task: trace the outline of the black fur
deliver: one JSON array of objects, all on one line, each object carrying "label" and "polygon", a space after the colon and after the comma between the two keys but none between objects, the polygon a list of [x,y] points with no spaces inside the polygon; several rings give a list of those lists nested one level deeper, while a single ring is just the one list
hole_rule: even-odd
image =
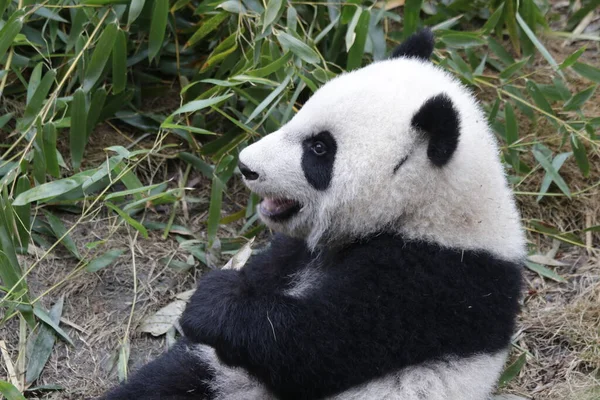
[{"label": "black fur", "polygon": [[[333,171],[337,147],[336,141],[329,131],[324,131],[303,141],[302,169],[307,180],[316,190],[326,190],[329,186],[333,176]],[[311,148],[317,142],[321,142],[326,146],[327,152],[323,155],[316,155]]]},{"label": "black fur", "polygon": [[[399,237],[382,235],[339,249],[310,254],[303,242],[283,237],[276,238],[267,251],[255,257],[241,270],[222,270],[210,272],[203,277],[181,320],[182,329],[190,340],[214,346],[220,359],[228,365],[244,367],[282,399],[316,399],[337,393],[404,367],[452,355],[466,357],[479,353],[493,353],[508,346],[516,317],[521,284],[520,265],[499,259],[485,252],[443,249],[436,245],[406,241]],[[310,265],[318,265],[323,276],[317,287],[301,298],[291,297],[283,292],[291,286],[293,273]]]},{"label": "black fur", "polygon": [[213,378],[212,374],[200,360],[189,351],[190,342],[185,339],[181,339],[167,352],[160,357],[143,367],[138,371],[124,384],[117,387],[103,397],[103,400],[178,400],[207,399],[214,397],[205,382]]},{"label": "black fur", "polygon": [[415,128],[426,134],[429,142],[427,153],[429,158],[433,164],[439,167],[443,166],[450,160],[458,145],[460,130],[460,122],[459,115],[454,107],[451,99],[446,94],[441,94],[427,100],[419,110],[412,118],[411,125]]},{"label": "black fur", "polygon": [[404,157],[396,164],[396,165],[393,170],[393,174],[396,174],[397,172],[407,160],[408,159],[408,155]]},{"label": "black fur", "polygon": [[425,28],[409,37],[392,51],[391,58],[398,58],[403,57],[416,58],[424,60],[429,60],[433,51],[435,42],[433,33],[430,29]]}]

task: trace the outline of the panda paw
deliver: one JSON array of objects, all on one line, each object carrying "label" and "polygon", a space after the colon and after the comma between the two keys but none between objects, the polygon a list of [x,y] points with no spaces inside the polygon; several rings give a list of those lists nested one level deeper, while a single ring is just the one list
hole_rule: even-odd
[{"label": "panda paw", "polygon": [[237,305],[247,297],[248,291],[245,287],[244,280],[239,271],[229,270],[221,270],[208,273],[201,280],[196,291],[190,300],[180,320],[180,325],[186,337],[193,342],[205,344],[217,348],[222,346],[226,338],[230,338],[233,327],[236,323]]}]

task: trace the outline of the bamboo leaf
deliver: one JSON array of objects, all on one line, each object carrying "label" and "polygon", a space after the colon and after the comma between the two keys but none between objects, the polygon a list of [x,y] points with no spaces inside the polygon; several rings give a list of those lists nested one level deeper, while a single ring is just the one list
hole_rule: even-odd
[{"label": "bamboo leaf", "polygon": [[516,19],[525,34],[538,50],[542,55],[557,72],[560,76],[564,78],[564,75],[560,69],[557,63],[549,52],[537,38],[519,14],[516,14]]},{"label": "bamboo leaf", "polygon": [[222,196],[225,185],[217,175],[214,175],[212,180],[210,201],[209,210],[209,214],[207,224],[207,233],[209,248],[215,240],[221,218]]},{"label": "bamboo leaf", "polygon": [[[115,262],[118,257],[122,255],[125,251],[125,249],[113,249],[108,251],[100,256],[94,259],[88,263],[85,269],[89,272],[96,272],[103,268],[104,268]],[[147,231],[146,234],[147,237]]]},{"label": "bamboo leaf", "polygon": [[94,86],[100,77],[109,58],[114,47],[115,41],[117,34],[118,28],[116,23],[110,23],[104,29],[97,43],[89,63],[86,69],[83,85],[83,90],[88,93],[93,86]]},{"label": "bamboo leaf", "polygon": [[60,328],[58,323],[54,322],[52,318],[48,314],[37,302],[33,308],[35,316],[47,325],[52,329],[64,340],[71,345],[74,346],[73,342],[65,331],[61,328]]},{"label": "bamboo leaf", "polygon": [[25,110],[22,124],[24,125],[23,130],[31,123],[42,108],[44,101],[45,101],[56,76],[56,70],[49,70],[44,76],[38,86],[31,98]]},{"label": "bamboo leaf", "polygon": [[360,14],[359,18],[354,31],[355,36],[353,44],[349,51],[347,65],[347,70],[349,71],[360,67],[361,65],[367,39],[369,31],[370,15],[369,11],[365,11]]},{"label": "bamboo leaf", "polygon": [[148,233],[146,228],[139,222],[134,219],[130,216],[124,211],[112,203],[110,202],[105,202],[105,205],[114,211],[131,226],[139,232],[144,238],[148,238]]},{"label": "bamboo leaf", "polygon": [[264,20],[263,25],[262,32],[265,32],[266,28],[270,26],[276,19],[282,6],[283,2],[282,0],[268,0],[264,14]]},{"label": "bamboo leaf", "polygon": [[518,71],[522,69],[522,67],[529,61],[529,57],[513,64],[509,66],[503,71],[500,74],[500,78],[504,80],[508,79]]},{"label": "bamboo leaf", "polygon": [[526,353],[522,353],[513,363],[506,368],[499,379],[499,386],[501,387],[505,386],[516,377],[517,377],[519,373],[522,369],[526,362]]},{"label": "bamboo leaf", "polygon": [[284,48],[289,50],[306,62],[311,64],[315,64],[319,63],[320,59],[318,53],[309,46],[298,39],[284,32],[279,32],[278,30],[275,34],[279,42]]},{"label": "bamboo leaf", "polygon": [[418,26],[420,21],[420,14],[423,0],[406,0],[404,7],[404,19],[403,38],[407,39],[406,38],[417,31]]},{"label": "bamboo leaf", "polygon": [[[552,176],[546,173],[543,179],[540,187],[539,194],[536,200],[538,203],[544,197],[550,187],[550,186],[553,181]],[[552,165],[557,172],[559,172],[564,163],[572,153],[561,153],[556,156],[552,161]],[[550,150],[547,151],[548,155],[544,154],[548,159],[551,155]]]},{"label": "bamboo leaf", "polygon": [[44,125],[43,130],[43,149],[45,157],[46,163],[46,171],[55,178],[59,178],[60,174],[60,171],[57,154],[57,132],[55,124],[53,122],[49,122]]},{"label": "bamboo leaf", "polygon": [[[19,241],[21,246],[26,253],[30,239],[31,219],[31,208],[29,203],[21,206],[13,206],[16,217],[15,222],[17,229]],[[25,192],[31,188],[30,180],[25,176],[21,176],[17,181],[16,189],[15,193],[17,196]]]},{"label": "bamboo leaf", "polygon": [[152,61],[158,54],[162,47],[166,31],[169,12],[169,0],[154,0],[152,12],[152,17],[150,27],[148,55],[149,60]]},{"label": "bamboo leaf", "polygon": [[23,19],[24,18],[20,17],[6,24],[0,31],[0,60],[3,59],[8,49],[13,43],[14,39],[21,30],[23,25]]},{"label": "bamboo leaf", "polygon": [[482,29],[482,32],[487,35],[488,34],[494,30],[503,14],[504,6],[505,8],[505,3],[503,2],[492,14],[489,18],[484,25]]},{"label": "bamboo leaf", "polygon": [[199,28],[185,44],[186,47],[190,47],[196,44],[210,33],[219,27],[221,23],[227,19],[229,15],[225,12],[220,12],[222,13],[217,14],[206,20],[201,23]]},{"label": "bamboo leaf", "polygon": [[45,210],[44,209],[44,213],[49,224],[53,232],[57,239],[61,239],[60,243],[68,249],[77,259],[81,259],[81,256],[74,241],[68,233],[68,231],[60,219],[50,212]]},{"label": "bamboo leaf", "polygon": [[42,69],[44,64],[40,62],[36,66],[31,73],[31,75],[27,87],[27,91],[26,104],[30,103],[31,99],[38,87],[41,81],[42,77]]},{"label": "bamboo leaf", "polygon": [[591,98],[597,86],[592,86],[574,95],[564,104],[563,109],[566,111],[571,111],[579,109],[583,104]]},{"label": "bamboo leaf", "polygon": [[247,71],[246,74],[253,77],[264,77],[269,75],[283,68],[286,64],[292,57],[294,53],[288,52],[278,59],[267,65],[261,68],[251,71]]},{"label": "bamboo leaf", "polygon": [[543,152],[536,145],[532,150],[533,154],[535,158],[549,175],[553,178],[552,179],[565,195],[570,198],[571,194],[567,184]]},{"label": "bamboo leaf", "polygon": [[596,83],[600,83],[600,69],[587,64],[581,63],[576,61],[572,67],[572,69],[580,75]]},{"label": "bamboo leaf", "polygon": [[564,69],[569,67],[573,65],[580,57],[586,49],[586,47],[582,47],[566,58],[560,65],[560,69]]},{"label": "bamboo leaf", "polygon": [[115,95],[121,92],[125,89],[127,82],[127,41],[125,32],[122,30],[118,30],[115,41],[112,56],[112,78],[113,86],[112,90]]},{"label": "bamboo leaf", "polygon": [[589,177],[590,167],[586,149],[579,139],[575,134],[570,134],[570,144],[578,166],[584,177]]},{"label": "bamboo leaf", "polygon": [[71,105],[71,117],[70,140],[71,159],[73,167],[75,170],[79,169],[87,142],[87,121],[86,100],[86,96],[83,89],[80,88],[75,91]]},{"label": "bamboo leaf", "polygon": [[526,84],[527,89],[530,95],[538,107],[544,111],[551,115],[555,115],[554,111],[542,92],[534,81],[528,80]]},{"label": "bamboo leaf", "polygon": [[145,0],[132,0],[129,6],[129,10],[127,24],[128,26],[132,24],[138,18],[142,11],[145,4]]},{"label": "bamboo leaf", "polygon": [[18,195],[13,202],[13,206],[18,206],[41,200],[45,200],[57,197],[74,189],[81,186],[81,185],[86,178],[83,176],[74,176],[72,177],[46,183],[42,185],[38,185],[27,191]]},{"label": "bamboo leaf", "polygon": [[5,399],[8,400],[26,400],[26,398],[21,394],[17,388],[10,383],[6,381],[2,380],[0,380],[0,393],[7,398]]},{"label": "bamboo leaf", "polygon": [[540,264],[529,261],[524,261],[527,268],[537,273],[542,276],[553,280],[562,283],[566,283],[567,281],[553,270]]},{"label": "bamboo leaf", "polygon": [[[25,381],[28,386],[30,385],[38,379],[52,352],[56,338],[52,329],[43,324],[39,326],[39,330],[35,338],[30,355],[27,359],[28,363],[27,365]],[[64,297],[61,297],[54,305],[50,311],[49,317],[54,324],[58,327],[62,313],[64,301]]]},{"label": "bamboo leaf", "polygon": [[219,96],[212,98],[192,101],[186,104],[175,111],[172,115],[174,115],[191,112],[195,112],[200,110],[217,104],[227,99],[233,95],[233,92],[228,94]]},{"label": "bamboo leaf", "polygon": [[274,90],[256,107],[248,118],[244,123],[247,124],[251,121],[267,107],[288,85],[291,79],[291,76],[289,76]]}]

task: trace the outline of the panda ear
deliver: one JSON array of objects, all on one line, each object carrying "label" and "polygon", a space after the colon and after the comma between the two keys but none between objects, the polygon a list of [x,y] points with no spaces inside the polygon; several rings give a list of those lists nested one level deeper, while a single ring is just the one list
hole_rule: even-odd
[{"label": "panda ear", "polygon": [[433,51],[434,45],[434,36],[432,32],[429,28],[425,28],[408,37],[404,42],[394,49],[391,55],[391,58],[398,58],[403,57],[416,58],[424,60],[429,60]]},{"label": "panda ear", "polygon": [[429,141],[427,152],[428,157],[435,166],[442,167],[450,160],[458,145],[460,130],[460,122],[459,115],[454,106],[451,99],[445,94],[441,94],[430,98],[426,101],[412,118],[411,125],[416,129],[426,135]]}]

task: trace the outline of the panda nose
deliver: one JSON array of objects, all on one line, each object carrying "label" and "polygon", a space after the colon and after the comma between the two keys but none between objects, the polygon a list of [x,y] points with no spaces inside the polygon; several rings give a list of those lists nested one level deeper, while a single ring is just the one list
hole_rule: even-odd
[{"label": "panda nose", "polygon": [[240,171],[246,180],[250,180],[250,181],[258,179],[259,175],[257,172],[253,171],[247,166],[243,163],[239,162],[238,166],[240,170]]}]

